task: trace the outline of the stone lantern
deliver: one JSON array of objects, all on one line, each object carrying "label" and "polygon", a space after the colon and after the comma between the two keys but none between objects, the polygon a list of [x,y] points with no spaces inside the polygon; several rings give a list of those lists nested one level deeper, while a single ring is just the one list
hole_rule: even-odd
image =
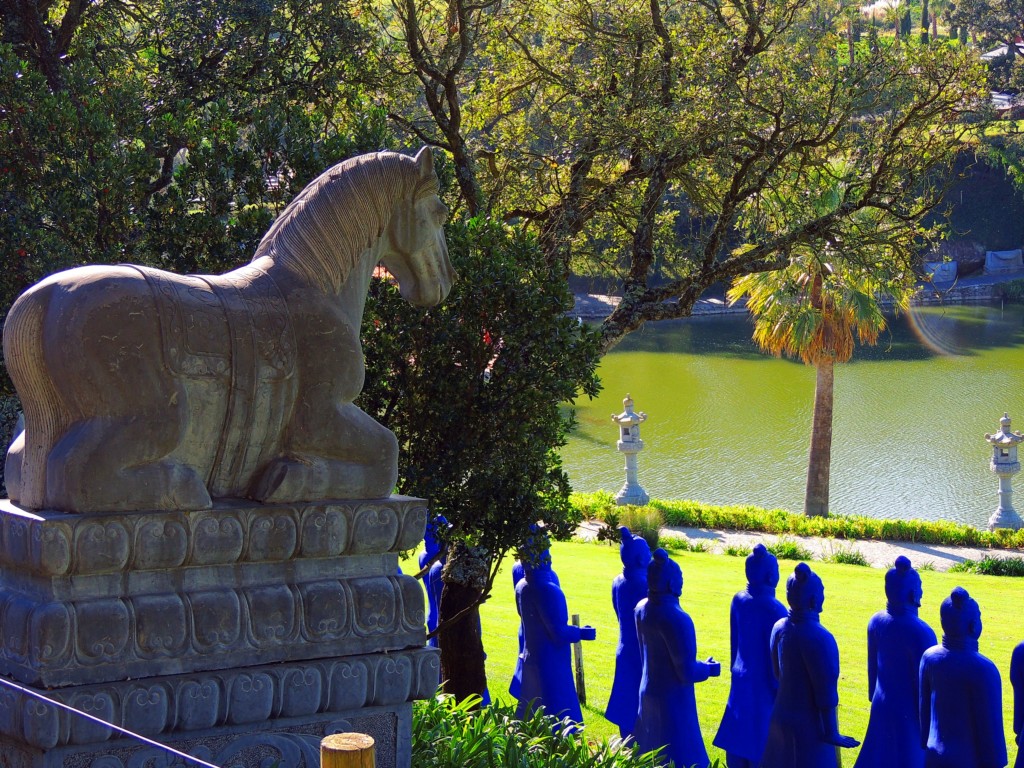
[{"label": "stone lantern", "polygon": [[625,454],[625,464],[626,478],[625,483],[615,498],[618,505],[643,505],[648,503],[650,498],[646,491],[639,484],[637,470],[637,454],[643,449],[644,445],[639,433],[639,424],[647,419],[647,414],[643,412],[634,412],[632,399],[628,393],[623,401],[624,411],[620,414],[611,416],[612,420],[619,425],[620,435],[617,445],[617,450]]},{"label": "stone lantern", "polygon": [[1024,436],[1019,432],[1014,432],[1010,430],[1011,419],[1006,413],[1000,421],[1000,431],[994,434],[986,434],[986,440],[992,445],[993,451],[990,468],[999,478],[999,505],[989,520],[988,525],[989,530],[1000,528],[1020,529],[1024,524],[1012,504],[1011,478],[1021,471],[1021,466],[1017,456],[1018,444],[1024,441]]}]

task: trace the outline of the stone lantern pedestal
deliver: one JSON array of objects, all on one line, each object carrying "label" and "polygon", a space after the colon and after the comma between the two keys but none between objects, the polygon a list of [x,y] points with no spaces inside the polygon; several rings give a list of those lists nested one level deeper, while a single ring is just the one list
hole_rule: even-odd
[{"label": "stone lantern pedestal", "polygon": [[637,455],[645,447],[639,435],[639,424],[648,419],[645,412],[634,412],[632,399],[628,393],[623,401],[624,411],[618,415],[612,415],[612,420],[620,426],[620,438],[617,442],[617,450],[625,455],[625,466],[626,482],[615,497],[617,505],[645,505],[650,501],[650,497],[640,484],[638,480]]},{"label": "stone lantern pedestal", "polygon": [[1021,529],[1024,523],[1012,504],[1012,493],[1011,481],[1013,476],[1022,470],[1017,454],[1017,447],[1024,439],[1023,434],[1009,430],[1011,421],[1007,413],[1000,421],[1000,431],[994,434],[986,434],[986,440],[992,445],[993,453],[989,469],[999,477],[999,505],[988,521],[988,530],[999,528]]}]

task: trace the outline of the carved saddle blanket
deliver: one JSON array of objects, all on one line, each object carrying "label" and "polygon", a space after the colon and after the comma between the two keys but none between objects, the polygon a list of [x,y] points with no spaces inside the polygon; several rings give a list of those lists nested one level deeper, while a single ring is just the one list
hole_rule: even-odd
[{"label": "carved saddle blanket", "polygon": [[271,277],[255,267],[244,267],[222,276],[182,275],[131,265],[143,275],[152,292],[160,326],[161,352],[169,372],[192,382],[185,388],[197,394],[188,403],[191,444],[207,445],[208,456],[190,462],[207,471],[207,486],[213,496],[242,496],[254,470],[273,454],[293,397],[297,344],[285,299]]}]

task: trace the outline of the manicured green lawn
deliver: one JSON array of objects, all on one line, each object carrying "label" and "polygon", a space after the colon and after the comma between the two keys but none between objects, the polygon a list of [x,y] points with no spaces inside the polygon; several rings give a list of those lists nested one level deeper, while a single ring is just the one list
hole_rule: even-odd
[{"label": "manicured green lawn", "polygon": [[[588,735],[596,738],[617,735],[617,728],[602,717],[612,681],[618,630],[610,599],[611,580],[621,569],[617,547],[585,543],[561,543],[553,546],[552,559],[566,595],[570,613],[580,613],[582,623],[597,627],[597,640],[583,644],[588,705],[583,709]],[[813,562],[812,566],[825,582],[826,598],[822,622],[836,637],[841,655],[840,720],[842,731],[862,741],[867,725],[869,706],[866,673],[866,628],[869,617],[885,606],[883,570]],[[729,626],[728,613],[731,596],[744,586],[743,559],[706,553],[685,553],[674,556],[683,569],[685,581],[681,604],[695,622],[700,657],[712,656],[723,662],[722,677],[697,685],[697,700],[702,730],[712,758],[723,757],[711,744],[728,695]],[[925,592],[921,615],[941,636],[938,611],[940,603],[956,585],[964,586],[981,605],[984,627],[979,650],[998,664],[1003,680],[1004,722],[1011,766],[1016,752],[1012,731],[1012,693],[1007,676],[1011,651],[1024,637],[1024,579],[1017,579],[923,571],[922,576]],[[493,596],[481,610],[491,695],[508,699],[507,688],[515,663],[518,623],[511,580],[508,569],[497,580]],[[792,572],[794,562],[780,561],[783,582],[777,594],[784,603],[784,579]],[[852,765],[857,750],[844,752],[844,764]]]}]

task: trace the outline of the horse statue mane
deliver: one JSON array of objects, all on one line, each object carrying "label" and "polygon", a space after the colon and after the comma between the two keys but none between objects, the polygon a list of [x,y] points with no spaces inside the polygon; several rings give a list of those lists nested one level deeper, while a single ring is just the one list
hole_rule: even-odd
[{"label": "horse statue mane", "polygon": [[392,152],[380,152],[355,157],[340,163],[313,180],[284,210],[261,240],[253,260],[268,256],[279,263],[286,262],[296,271],[306,275],[310,283],[321,285],[326,292],[337,292],[360,255],[380,237],[397,198],[435,196],[439,193],[436,175],[422,176],[419,167],[408,162],[408,157]]},{"label": "horse statue mane", "polygon": [[439,198],[431,151],[425,147],[414,157],[383,151],[346,160],[319,176],[291,202],[263,238],[250,264],[220,276],[178,275],[142,266],[85,266],[52,275],[26,291],[11,308],[4,326],[4,355],[25,413],[25,427],[7,452],[6,479],[11,500],[24,508],[79,512],[206,509],[218,498],[247,498],[269,503],[386,497],[397,479],[397,441],[392,433],[352,404],[362,388],[364,371],[359,331],[370,276],[378,263],[397,277],[403,298],[427,307],[444,300],[455,278],[442,229],[448,212]]}]

